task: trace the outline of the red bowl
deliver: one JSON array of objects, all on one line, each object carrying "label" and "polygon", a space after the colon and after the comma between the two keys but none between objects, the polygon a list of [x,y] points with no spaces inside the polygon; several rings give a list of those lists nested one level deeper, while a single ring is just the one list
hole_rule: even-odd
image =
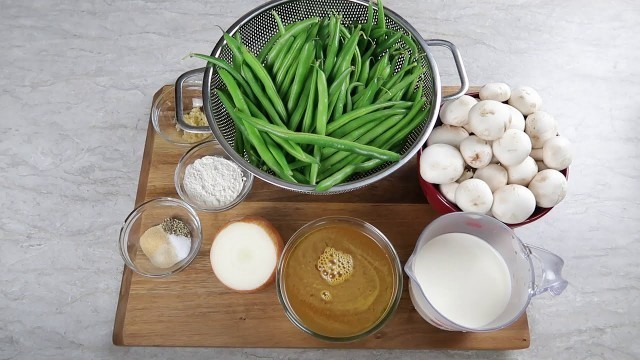
[{"label": "red bowl", "polygon": [[[418,164],[418,174],[419,184],[425,197],[430,205],[439,213],[444,214],[455,212],[461,212],[462,210],[453,203],[446,199],[438,188],[438,185],[427,182],[421,177]],[[545,216],[552,208],[543,208],[535,206],[536,208],[531,216],[526,220],[522,222],[514,224],[505,224],[511,228],[516,228],[533,222]],[[560,171],[568,180],[568,168]],[[467,95],[477,98],[479,97],[477,92],[473,93],[468,93]],[[417,154],[419,165],[423,148]],[[436,127],[442,124],[439,116],[436,123]]]}]

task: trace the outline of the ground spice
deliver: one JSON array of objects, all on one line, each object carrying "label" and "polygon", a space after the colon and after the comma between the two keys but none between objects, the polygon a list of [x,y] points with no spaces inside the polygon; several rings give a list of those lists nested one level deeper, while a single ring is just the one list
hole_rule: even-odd
[{"label": "ground spice", "polygon": [[191,248],[191,234],[189,229],[185,223],[177,219],[171,218],[167,218],[160,224],[147,229],[140,238],[140,246],[143,252],[149,259],[154,266],[161,268],[170,268],[187,257]]},{"label": "ground spice", "polygon": [[190,230],[186,224],[180,220],[173,218],[167,218],[160,224],[164,232],[171,235],[177,235],[186,237],[190,238],[191,236]]},{"label": "ground spice", "polygon": [[[207,126],[208,124],[204,113],[199,107],[195,107],[189,111],[189,113],[184,114],[183,119],[187,124],[194,126]],[[178,124],[176,124],[176,128],[178,132],[182,134],[182,139],[190,143],[198,142],[207,138],[212,135],[209,133],[196,133],[185,131],[180,128]]]}]

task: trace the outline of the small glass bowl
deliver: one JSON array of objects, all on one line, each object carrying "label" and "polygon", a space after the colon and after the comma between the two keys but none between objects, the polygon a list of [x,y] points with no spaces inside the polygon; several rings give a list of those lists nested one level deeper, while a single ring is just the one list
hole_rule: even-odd
[{"label": "small glass bowl", "polygon": [[195,146],[185,153],[178,163],[174,176],[174,181],[177,192],[180,198],[199,211],[210,212],[219,212],[228,210],[241,203],[251,190],[254,178],[252,174],[242,167],[238,165],[242,173],[243,179],[243,186],[240,192],[232,202],[224,206],[214,208],[203,206],[189,196],[184,187],[184,179],[186,168],[197,160],[206,156],[216,156],[221,157],[235,164],[231,157],[227,155],[219,144],[214,140],[210,140],[202,143]]},{"label": "small glass bowl", "polygon": [[[151,112],[152,125],[157,133],[165,140],[175,145],[187,147],[206,141],[212,138],[212,134],[210,133],[202,139],[192,142],[185,139],[181,136],[187,131],[181,130],[177,127],[175,111],[176,107],[174,89],[173,87],[168,87],[160,94],[153,104]],[[182,105],[185,116],[194,108],[202,106],[202,79],[187,78],[183,86],[183,103]]]},{"label": "small glass bowl", "polygon": [[[394,314],[400,302],[403,286],[403,272],[399,258],[393,246],[384,234],[372,225],[360,219],[343,216],[331,216],[317,219],[301,227],[287,242],[277,265],[276,276],[276,289],[279,300],[284,309],[286,315],[293,324],[303,331],[321,340],[332,342],[352,342],[368,336],[381,329]],[[329,226],[334,226],[339,224],[349,226],[367,235],[377,243],[384,251],[392,263],[393,271],[394,287],[388,307],[382,316],[368,329],[358,334],[341,337],[329,336],[318,333],[306,325],[296,314],[290,303],[286,292],[285,279],[283,274],[286,270],[285,264],[296,245],[305,239],[307,235],[319,229]]]},{"label": "small glass bowl", "polygon": [[[182,200],[165,197],[161,197],[145,202],[132,211],[127,217],[120,231],[119,248],[122,257],[126,265],[135,272],[143,276],[157,278],[170,276],[186,268],[196,256],[201,246],[202,240],[202,232],[200,220],[194,209]],[[191,246],[187,257],[169,268],[161,268],[154,266],[139,246],[141,236],[148,229],[159,224],[166,218],[175,218],[180,220],[188,226],[191,233]]]}]

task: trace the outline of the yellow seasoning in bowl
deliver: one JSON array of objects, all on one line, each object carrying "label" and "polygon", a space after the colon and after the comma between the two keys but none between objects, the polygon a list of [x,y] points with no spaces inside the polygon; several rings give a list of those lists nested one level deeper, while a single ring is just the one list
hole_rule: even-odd
[{"label": "yellow seasoning in bowl", "polygon": [[[194,126],[207,126],[208,124],[204,113],[199,107],[195,107],[183,116],[183,120],[188,124]],[[176,122],[176,127],[177,131],[181,134],[182,139],[190,143],[195,143],[204,140],[212,135],[209,133],[195,133],[182,130]]]},{"label": "yellow seasoning in bowl", "polygon": [[143,252],[149,259],[153,265],[159,268],[170,268],[187,257],[190,251],[191,245],[191,234],[187,225],[183,222],[174,218],[167,218],[161,223],[146,230],[140,239],[140,245]]}]

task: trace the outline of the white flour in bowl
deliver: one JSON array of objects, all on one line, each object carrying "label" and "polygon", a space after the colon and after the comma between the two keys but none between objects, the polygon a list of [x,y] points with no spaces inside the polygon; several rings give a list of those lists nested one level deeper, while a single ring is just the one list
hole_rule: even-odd
[{"label": "white flour in bowl", "polygon": [[223,207],[233,202],[241,191],[244,183],[243,175],[240,168],[237,164],[218,156],[206,156],[196,160],[186,168],[183,182],[184,188],[188,196],[201,207],[206,208],[216,208]]}]

